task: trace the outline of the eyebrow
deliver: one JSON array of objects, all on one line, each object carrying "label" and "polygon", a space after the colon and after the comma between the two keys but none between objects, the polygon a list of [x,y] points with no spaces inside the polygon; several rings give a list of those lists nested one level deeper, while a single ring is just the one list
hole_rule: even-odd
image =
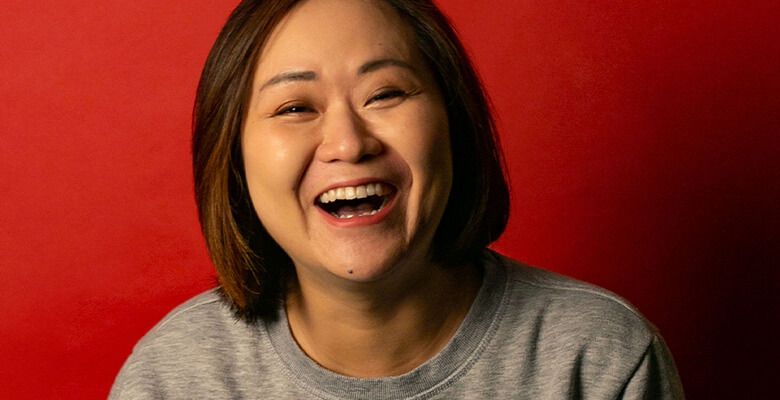
[{"label": "eyebrow", "polygon": [[358,70],[358,74],[364,74],[375,71],[379,69],[390,67],[398,67],[406,69],[416,74],[417,72],[415,68],[407,62],[401,60],[389,58],[387,59],[381,59],[370,61],[362,65]]},{"label": "eyebrow", "polygon": [[[271,78],[260,87],[259,92],[267,87],[278,84],[299,81],[313,81],[317,79],[317,74],[313,71],[293,71],[279,74]],[[370,61],[362,65],[358,70],[358,75],[363,75],[383,68],[394,67],[399,67],[410,71],[415,74],[417,73],[416,69],[408,63],[401,60],[387,58],[389,59],[381,59]]]},{"label": "eyebrow", "polygon": [[293,71],[279,74],[270,79],[260,87],[259,91],[261,91],[267,87],[273,85],[282,83],[286,83],[296,81],[312,81],[317,79],[317,74],[312,71]]}]

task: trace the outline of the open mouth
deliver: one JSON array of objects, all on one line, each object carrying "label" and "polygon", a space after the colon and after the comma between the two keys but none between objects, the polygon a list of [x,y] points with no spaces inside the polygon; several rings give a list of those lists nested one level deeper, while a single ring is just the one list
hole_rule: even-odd
[{"label": "open mouth", "polygon": [[384,183],[376,182],[362,185],[341,187],[329,190],[319,195],[315,203],[319,207],[336,218],[345,219],[375,215],[387,205],[395,190],[391,185]]}]

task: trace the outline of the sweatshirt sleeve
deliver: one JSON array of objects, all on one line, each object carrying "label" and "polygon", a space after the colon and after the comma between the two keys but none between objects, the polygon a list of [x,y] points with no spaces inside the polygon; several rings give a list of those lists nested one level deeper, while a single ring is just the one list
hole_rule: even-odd
[{"label": "sweatshirt sleeve", "polygon": [[684,394],[678,373],[669,350],[661,337],[656,335],[652,341],[636,369],[628,381],[619,399],[628,400],[637,400],[641,399],[654,400],[684,400]]}]

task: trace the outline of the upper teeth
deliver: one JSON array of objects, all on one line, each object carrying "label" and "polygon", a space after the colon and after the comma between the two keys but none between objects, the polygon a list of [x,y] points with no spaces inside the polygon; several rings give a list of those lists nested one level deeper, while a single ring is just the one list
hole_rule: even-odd
[{"label": "upper teeth", "polygon": [[381,196],[389,192],[389,191],[385,185],[381,183],[372,183],[364,185],[341,187],[329,190],[321,194],[319,199],[321,203],[327,203],[339,200],[349,200],[363,198],[374,195]]}]

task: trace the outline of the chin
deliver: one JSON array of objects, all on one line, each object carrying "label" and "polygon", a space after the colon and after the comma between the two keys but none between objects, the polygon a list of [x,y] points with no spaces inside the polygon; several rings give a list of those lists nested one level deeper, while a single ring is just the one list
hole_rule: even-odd
[{"label": "chin", "polygon": [[379,282],[387,279],[398,278],[405,280],[410,276],[422,271],[428,263],[428,259],[408,249],[400,250],[387,249],[386,253],[381,255],[376,252],[363,252],[357,257],[351,258],[346,262],[340,263],[335,269],[331,269],[331,272],[341,277],[357,282]]},{"label": "chin", "polygon": [[373,282],[378,281],[391,274],[398,266],[397,257],[392,257],[388,259],[380,259],[375,256],[370,259],[355,259],[348,262],[344,262],[330,269],[332,273],[349,280],[363,282]]}]

